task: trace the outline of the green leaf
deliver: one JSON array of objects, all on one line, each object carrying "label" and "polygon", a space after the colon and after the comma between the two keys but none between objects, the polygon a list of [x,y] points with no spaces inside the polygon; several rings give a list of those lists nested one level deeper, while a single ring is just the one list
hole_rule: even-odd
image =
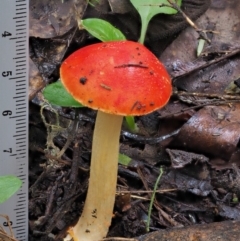
[{"label": "green leaf", "polygon": [[204,47],[205,41],[204,39],[200,39],[198,43],[197,50],[197,56],[199,57],[200,56],[202,52]]},{"label": "green leaf", "polygon": [[135,120],[133,116],[126,116],[125,119],[127,124],[127,128],[128,127],[130,131],[134,132],[138,132],[139,129],[138,128],[137,123],[136,125]]},{"label": "green leaf", "polygon": [[[152,18],[154,16],[161,13],[166,14],[174,14],[178,12],[174,9],[170,7],[166,7],[166,6],[161,7],[162,4],[166,5],[170,5],[168,1],[166,0],[147,0],[149,1],[141,0],[130,0],[133,5],[136,9],[140,15],[142,24],[141,35],[139,41],[140,43],[144,43],[144,41],[147,29],[149,22]],[[176,3],[180,6],[181,6],[182,0],[177,0]]]},{"label": "green leaf", "polygon": [[7,176],[0,176],[0,203],[2,203],[6,201],[8,199],[21,187],[22,183],[22,181],[18,178],[14,176],[9,175]]},{"label": "green leaf", "polygon": [[126,155],[124,154],[119,153],[118,159],[118,163],[123,165],[128,166],[132,159]]},{"label": "green leaf", "polygon": [[95,7],[95,3],[99,3],[99,0],[88,0],[88,4],[92,6],[93,7]]},{"label": "green leaf", "polygon": [[65,107],[83,107],[83,105],[75,100],[66,90],[60,81],[58,81],[45,87],[43,91],[43,95],[46,101],[48,101],[50,104]]},{"label": "green leaf", "polygon": [[104,20],[95,18],[88,18],[90,19],[85,19],[81,21],[81,22],[83,26],[90,34],[103,42],[112,41],[122,40],[126,40],[126,38],[123,33],[108,22]]},{"label": "green leaf", "polygon": [[159,185],[159,183],[163,174],[163,169],[164,168],[160,167],[160,172],[158,177],[155,183],[152,195],[150,201],[148,212],[148,217],[146,225],[146,231],[149,232],[150,226],[151,216],[153,205],[155,198],[156,192]]}]

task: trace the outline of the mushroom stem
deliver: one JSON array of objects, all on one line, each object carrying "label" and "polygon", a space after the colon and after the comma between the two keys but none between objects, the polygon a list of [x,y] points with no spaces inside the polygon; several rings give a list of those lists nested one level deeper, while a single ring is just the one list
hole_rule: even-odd
[{"label": "mushroom stem", "polygon": [[123,117],[98,111],[93,138],[92,153],[90,174],[88,191],[83,211],[78,223],[73,227],[70,233],[74,240],[75,241],[96,241],[100,240],[106,236],[112,219],[117,180],[118,159],[119,147],[119,139]]}]

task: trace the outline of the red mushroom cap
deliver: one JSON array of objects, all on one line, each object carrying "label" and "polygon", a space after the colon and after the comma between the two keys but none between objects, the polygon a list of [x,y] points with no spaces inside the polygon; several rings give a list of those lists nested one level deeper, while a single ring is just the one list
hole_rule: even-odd
[{"label": "red mushroom cap", "polygon": [[94,44],[80,49],[72,54],[62,63],[60,71],[61,81],[69,93],[78,101],[84,105],[94,109],[113,114],[122,115],[144,115],[164,106],[168,101],[172,91],[171,80],[167,72],[161,62],[145,47],[140,43],[129,41],[116,41]]}]

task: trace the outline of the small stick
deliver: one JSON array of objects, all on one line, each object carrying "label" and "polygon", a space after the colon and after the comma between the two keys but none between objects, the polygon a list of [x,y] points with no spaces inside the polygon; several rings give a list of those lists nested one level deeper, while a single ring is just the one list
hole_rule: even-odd
[{"label": "small stick", "polygon": [[176,76],[173,76],[173,81],[176,81],[176,79],[184,77],[194,72],[205,68],[217,63],[234,56],[240,53],[240,48],[238,45],[237,48],[231,52],[220,57],[207,62],[203,64],[202,65],[190,70],[190,71],[180,74]]},{"label": "small stick", "polygon": [[193,92],[178,91],[174,91],[173,94],[177,96],[194,96],[199,97],[214,98],[222,100],[240,100],[240,96],[238,95],[221,95],[214,93],[209,93]]},{"label": "small stick", "polygon": [[206,35],[205,31],[202,30],[198,28],[196,24],[186,15],[176,3],[171,0],[167,0],[172,6],[175,9],[180,12],[189,24],[190,26],[194,28],[197,33],[199,34],[200,38],[204,39],[205,40],[206,40],[210,45],[211,41]]}]

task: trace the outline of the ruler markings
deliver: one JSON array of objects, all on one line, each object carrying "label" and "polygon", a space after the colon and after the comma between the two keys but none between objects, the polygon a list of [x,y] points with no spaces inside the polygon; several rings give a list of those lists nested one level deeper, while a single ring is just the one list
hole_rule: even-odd
[{"label": "ruler markings", "polygon": [[26,240],[26,234],[22,231],[24,230],[23,227],[24,227],[23,224],[21,228],[21,226],[18,228],[16,228],[16,232],[19,237],[20,238],[22,239],[20,240]]},{"label": "ruler markings", "polygon": [[16,133],[26,132],[24,131],[26,130],[20,130],[16,131]]},{"label": "ruler markings", "polygon": [[[15,158],[17,159],[15,160],[25,159],[27,157],[25,156],[20,156]],[[22,173],[22,172],[21,171],[21,173]]]},{"label": "ruler markings", "polygon": [[25,96],[14,96],[13,99],[17,99],[22,98],[24,100],[25,100]]},{"label": "ruler markings", "polygon": [[25,214],[22,214],[22,212],[17,212],[17,217],[20,218],[24,217]]},{"label": "ruler markings", "polygon": [[22,230],[24,226],[24,222],[16,222],[16,227],[19,227],[15,229],[17,230],[16,231],[18,231],[18,230],[21,231],[22,231]]},{"label": "ruler markings", "polygon": [[[26,14],[26,12],[16,12],[16,15],[19,15]],[[26,17],[26,15],[25,15],[21,17]],[[16,18],[20,18],[18,17],[20,16],[16,17]]]},{"label": "ruler markings", "polygon": [[16,115],[14,116],[8,117],[11,119],[25,116],[27,115]]},{"label": "ruler markings", "polygon": [[16,100],[16,102],[22,102],[22,100]]},{"label": "ruler markings", "polygon": [[[18,207],[20,208],[16,208],[13,210],[17,211],[21,211],[25,209],[25,207]],[[25,204],[25,206],[26,206],[26,205]]]},{"label": "ruler markings", "polygon": [[[27,108],[25,107],[19,107],[15,109],[17,110],[21,109],[25,109]],[[26,124],[26,120],[25,122],[21,123],[22,124]],[[19,123],[16,124],[21,125]],[[28,110],[26,110],[26,111],[27,111]],[[18,119],[18,121],[19,121],[19,120]]]},{"label": "ruler markings", "polygon": [[[18,174],[18,178],[24,183],[29,180],[27,179],[29,178],[25,178],[21,177],[23,175]],[[25,198],[25,199],[22,200],[26,200],[26,198],[25,197],[18,197],[20,199],[21,198]]]},{"label": "ruler markings", "polygon": [[12,226],[12,228],[17,230],[19,228],[23,228],[24,225],[19,225],[17,226]]},{"label": "ruler markings", "polygon": [[[19,231],[18,232],[18,234],[24,234],[24,232],[21,232],[24,230],[23,226],[25,225],[21,226],[15,230]],[[18,223],[17,222],[17,224],[18,224]],[[20,223],[19,222],[19,224],[20,224]]]},{"label": "ruler markings", "polygon": [[[10,38],[10,40],[15,40],[25,38],[27,36],[21,36],[23,37],[18,37]],[[26,41],[19,40],[20,43],[20,41],[24,42]]]},{"label": "ruler markings", "polygon": [[26,58],[26,56],[22,56],[20,57],[16,57],[13,59],[19,59]]},{"label": "ruler markings", "polygon": [[25,88],[16,88],[16,91],[23,90],[25,90]]},{"label": "ruler markings", "polygon": [[[17,137],[20,136],[18,137],[22,136],[26,136],[26,133],[24,134],[13,135],[13,137]],[[20,152],[19,154],[21,154]]]},{"label": "ruler markings", "polygon": [[[0,60],[4,55],[4,60],[0,67],[0,75],[2,74],[4,78],[0,82],[0,120],[1,124],[0,129],[0,136],[6,136],[4,143],[0,143],[0,175],[9,174],[18,176],[23,182],[22,188],[4,204],[0,204],[0,213],[6,213],[13,224],[13,231],[16,238],[20,241],[24,241],[28,240],[28,165],[27,155],[28,145],[28,113],[27,109],[28,103],[28,46],[28,12],[29,0],[0,0],[0,18],[4,19],[6,23],[0,26],[0,44],[5,47],[0,49]],[[6,152],[3,155],[2,150],[11,150],[11,153]],[[0,219],[0,226],[2,223],[2,219]],[[22,217],[17,218],[18,214]],[[3,118],[1,113],[4,113]]]},{"label": "ruler markings", "polygon": [[17,141],[24,140],[26,140],[26,136],[25,138],[21,137],[22,138],[16,138]]},{"label": "ruler markings", "polygon": [[20,65],[16,65],[16,67],[26,66],[24,65],[26,64],[22,64]]},{"label": "ruler markings", "polygon": [[18,50],[16,55],[24,55],[24,57],[26,57],[25,52],[20,52]]},{"label": "ruler markings", "polygon": [[[18,165],[17,165],[20,169],[21,167],[25,168],[25,164],[24,164],[23,160],[18,159],[20,160],[18,160]],[[23,153],[26,155],[28,153]]]},{"label": "ruler markings", "polygon": [[22,204],[17,204],[16,206],[19,208],[23,207],[21,206],[26,206],[26,203]]},{"label": "ruler markings", "polygon": [[[24,184],[27,180],[26,178],[21,178],[19,174],[18,177]],[[22,201],[26,201],[26,199],[25,199]],[[20,198],[20,197],[19,196],[19,198]]]},{"label": "ruler markings", "polygon": [[[20,197],[22,196],[17,197],[20,199],[21,197],[22,201],[26,201],[27,199],[27,197],[26,196]],[[21,215],[18,215],[18,217],[21,217]],[[24,199],[23,200],[23,198],[24,198]],[[23,215],[23,214],[22,213],[22,215]]]},{"label": "ruler markings", "polygon": [[22,227],[18,228],[15,230],[18,231],[18,235],[24,234],[24,232],[21,232],[25,229]]},{"label": "ruler markings", "polygon": [[20,111],[16,111],[16,114],[26,113],[26,110],[22,110]]},{"label": "ruler markings", "polygon": [[19,237],[19,239],[24,240],[26,240],[26,235],[22,235],[25,233],[21,232],[21,230],[20,231],[21,233],[20,234],[17,230],[19,229],[16,229],[17,234]]},{"label": "ruler markings", "polygon": [[27,34],[27,32],[26,31],[20,32],[17,31],[21,31],[23,30],[16,30],[17,32],[16,35]]},{"label": "ruler markings", "polygon": [[27,201],[25,200],[20,200],[16,203],[21,203]]},{"label": "ruler markings", "polygon": [[[9,80],[13,79],[26,78],[24,77],[26,76],[19,76],[17,77],[8,78],[11,79]],[[26,79],[24,79],[24,80],[25,80]]]},{"label": "ruler markings", "polygon": [[26,197],[24,193],[17,193],[17,196],[23,196],[23,194],[25,198]]},{"label": "ruler markings", "polygon": [[23,208],[18,208],[16,211],[17,216],[18,215],[23,214],[25,215]]},{"label": "ruler markings", "polygon": [[[21,235],[25,233],[21,232],[18,232],[19,229],[16,229],[17,233],[20,239],[21,238],[23,240],[27,240],[25,239],[23,238],[27,236],[23,235],[25,236]],[[21,230],[20,229],[20,231],[21,231]]]},{"label": "ruler markings", "polygon": [[26,16],[18,16],[14,18],[12,18],[16,20],[17,19],[26,18]]},{"label": "ruler markings", "polygon": [[[24,121],[26,124],[28,119],[24,118],[23,118],[21,119],[16,119],[16,121],[23,121]],[[20,122],[18,122],[18,123],[19,123]]]},{"label": "ruler markings", "polygon": [[15,94],[19,95],[20,94],[24,94],[25,92],[20,91],[22,92],[17,92],[16,90]]},{"label": "ruler markings", "polygon": [[[16,110],[18,110],[26,109],[26,107],[19,107],[21,108],[16,108]],[[25,110],[25,111],[26,111],[27,110]]]},{"label": "ruler markings", "polygon": [[[16,87],[20,87],[25,86],[26,89],[26,84],[17,84]],[[23,104],[18,104],[21,105]]]},{"label": "ruler markings", "polygon": [[15,62],[17,63],[21,63],[25,62],[26,63],[28,61],[24,60],[19,60]]}]

